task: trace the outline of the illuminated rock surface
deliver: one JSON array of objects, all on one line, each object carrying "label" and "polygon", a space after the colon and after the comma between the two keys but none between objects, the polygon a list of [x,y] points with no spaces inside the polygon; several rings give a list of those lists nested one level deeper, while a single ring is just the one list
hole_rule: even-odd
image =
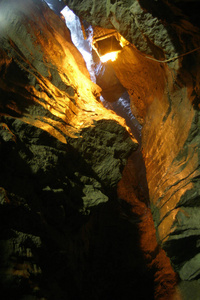
[{"label": "illuminated rock surface", "polygon": [[129,93],[132,111],[142,125],[142,153],[137,148],[138,144],[121,118],[104,108],[99,100],[101,89],[91,81],[84,60],[71,41],[70,34],[63,20],[53,13],[44,2],[37,0],[18,1],[2,0],[0,4],[0,103],[1,107],[0,142],[1,163],[0,178],[0,220],[1,228],[0,257],[1,269],[0,274],[1,291],[6,293],[8,299],[146,299],[171,299],[198,300],[200,292],[199,283],[200,264],[199,251],[200,228],[199,195],[199,121],[199,51],[167,63],[160,63],[149,58],[165,60],[200,47],[199,29],[190,24],[177,8],[169,5],[164,1],[111,1],[77,0],[65,1],[79,16],[93,25],[117,29],[131,44],[123,49],[112,66],[121,84]]},{"label": "illuminated rock surface", "polygon": [[[131,100],[131,107],[134,114],[143,125],[142,134],[142,146],[148,184],[150,201],[156,230],[157,240],[170,258],[172,265],[182,281],[179,285],[182,299],[198,299],[200,294],[199,281],[200,270],[199,259],[200,218],[199,203],[199,177],[200,173],[199,160],[199,148],[200,144],[199,129],[199,110],[200,106],[199,95],[199,61],[200,33],[197,19],[198,15],[195,11],[194,1],[190,4],[186,1],[177,1],[178,7],[171,1],[104,1],[98,2],[90,0],[81,1],[81,5],[77,6],[76,0],[66,2],[76,13],[96,26],[115,28],[129,41],[133,44],[124,48],[113,65],[115,72],[121,83],[128,90]],[[166,64],[151,59],[167,60]],[[184,2],[183,11],[180,10]],[[172,57],[178,57],[174,61]]]},{"label": "illuminated rock surface", "polygon": [[[126,127],[124,120],[112,112],[105,109],[99,100],[100,88],[91,82],[83,58],[71,41],[70,34],[63,21],[51,11],[44,2],[27,0],[29,1],[0,1],[1,28],[0,33],[0,67],[1,75],[0,84],[1,118],[0,134],[1,138],[0,150],[1,154],[0,214],[1,224],[1,290],[5,292],[7,299],[41,299],[80,299],[86,297],[94,300],[94,293],[99,299],[110,287],[103,288],[100,281],[93,289],[93,280],[103,278],[104,274],[101,264],[106,264],[103,260],[105,253],[101,254],[105,246],[110,253],[111,240],[95,237],[104,234],[109,219],[117,231],[115,241],[123,238],[118,222],[116,187],[129,154],[137,148],[138,144]],[[107,273],[105,282],[111,282],[117,268]],[[114,211],[111,209],[114,201],[116,203]],[[105,229],[99,231],[98,226],[103,226]],[[109,290],[114,292],[114,286]]]}]

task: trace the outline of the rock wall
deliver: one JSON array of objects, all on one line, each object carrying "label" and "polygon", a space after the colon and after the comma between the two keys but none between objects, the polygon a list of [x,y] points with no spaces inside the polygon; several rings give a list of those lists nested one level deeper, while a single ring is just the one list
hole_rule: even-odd
[{"label": "rock wall", "polygon": [[81,1],[81,6],[76,5],[78,1],[73,1],[65,1],[76,13],[93,24],[109,28],[115,28],[132,44],[123,49],[117,61],[112,64],[116,74],[122,84],[128,91],[131,98],[132,111],[143,125],[142,136],[142,143],[143,155],[145,163],[150,200],[158,241],[170,258],[173,266],[182,281],[179,285],[183,299],[199,299],[199,274],[200,270],[199,257],[199,171],[199,145],[200,141],[199,134],[199,77],[200,43],[198,21],[192,25],[193,17],[188,3],[188,10],[181,11],[181,0],[178,5],[171,1],[103,1],[99,2],[93,1]]},{"label": "rock wall", "polygon": [[[121,217],[122,205],[119,201],[116,190],[128,157],[139,146],[123,119],[112,112],[105,109],[99,100],[100,88],[91,81],[82,56],[71,42],[70,34],[64,22],[49,9],[45,2],[37,0],[17,1],[0,1],[0,123],[0,153],[1,157],[0,180],[0,261],[1,265],[0,278],[1,293],[8,299],[109,299],[125,292],[128,298],[140,292],[137,285],[145,281],[153,281],[153,275],[145,275],[147,269],[136,239],[137,233],[133,214],[129,217],[133,219],[133,224]],[[152,297],[152,285],[144,293]]]},{"label": "rock wall", "polygon": [[[1,290],[6,293],[8,299],[163,299],[199,299],[199,167],[199,51],[183,55],[200,47],[199,28],[193,26],[179,9],[166,1],[105,1],[83,0],[65,1],[80,17],[94,25],[117,29],[131,44],[123,49],[117,61],[112,64],[118,79],[130,95],[132,111],[143,126],[142,137],[142,149],[145,166],[142,165],[141,153],[133,154],[138,145],[124,121],[114,113],[105,109],[99,100],[100,88],[91,81],[82,56],[71,42],[70,33],[61,19],[53,13],[43,1],[35,0],[0,0],[0,119],[0,142],[1,164],[0,175],[1,273]],[[174,273],[161,247],[165,250],[178,277]],[[153,225],[149,205],[149,199],[154,221],[155,231]],[[156,60],[170,60],[165,63]],[[128,157],[128,163],[123,171]]]},{"label": "rock wall", "polygon": [[174,24],[173,23],[175,19],[180,22],[184,18],[180,10],[172,5],[170,6],[162,0],[156,1],[135,0],[125,1],[119,1],[105,0],[101,1],[91,0],[84,0],[80,2],[79,0],[65,0],[64,2],[79,16],[94,26],[100,26],[106,28],[114,28],[130,42],[136,46],[140,51],[146,54],[151,54],[158,58],[162,58],[166,56],[168,58],[172,57],[179,53],[182,49],[182,47],[190,47],[191,45],[180,44],[179,35],[174,28]]}]

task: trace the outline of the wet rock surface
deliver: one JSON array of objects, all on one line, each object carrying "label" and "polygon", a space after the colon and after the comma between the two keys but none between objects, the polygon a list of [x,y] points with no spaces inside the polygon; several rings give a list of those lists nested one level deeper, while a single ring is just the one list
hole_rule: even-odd
[{"label": "wet rock surface", "polygon": [[[82,1],[81,6],[76,6],[77,0],[72,1],[65,1],[75,12],[95,26],[117,29],[132,44],[122,50],[119,56],[119,60],[113,63],[116,75],[129,93],[132,111],[143,125],[142,134],[142,148],[146,169],[150,200],[157,235],[157,239],[170,258],[175,271],[179,274],[180,280],[181,299],[198,299],[199,287],[199,173],[199,98],[199,27],[194,9],[195,5],[192,0],[191,7],[189,1],[127,1],[103,1],[99,4],[94,1]],[[153,57],[161,61],[152,61]]]},{"label": "wet rock surface", "polygon": [[[122,175],[122,171],[128,156],[139,146],[122,118],[105,109],[99,100],[100,88],[90,81],[84,60],[71,41],[70,34],[64,22],[50,10],[43,1],[28,1],[1,1],[0,6],[1,19],[4,25],[0,32],[0,69],[1,73],[0,86],[1,113],[0,140],[1,167],[0,174],[0,207],[1,239],[0,243],[1,261],[0,283],[2,293],[6,294],[6,299],[71,299],[99,299],[117,294],[115,290],[120,276],[128,270],[132,272],[127,284],[129,292],[136,276],[125,256],[120,257],[120,252],[131,247],[135,250],[134,241],[135,231],[132,232],[128,222],[120,221],[116,190],[116,186]],[[134,254],[129,259],[135,267]],[[127,242],[124,234],[130,232]],[[143,270],[139,275],[141,281],[144,274]],[[115,232],[114,241],[110,239]],[[135,268],[139,269],[138,262]],[[117,247],[118,241],[121,246]]]},{"label": "wet rock surface", "polygon": [[[100,88],[92,82],[82,57],[71,41],[70,34],[63,21],[51,11],[45,3],[38,0],[18,1],[4,1],[0,2],[0,14],[2,25],[0,32],[0,153],[1,157],[0,184],[0,214],[1,290],[6,293],[8,299],[172,299],[198,299],[199,291],[199,143],[199,51],[184,56],[180,56],[200,46],[198,27],[193,26],[179,9],[165,1],[65,1],[79,16],[94,25],[116,29],[132,44],[124,48],[119,57],[112,65],[121,84],[129,93],[132,111],[142,125],[142,153],[132,154],[139,146],[122,118],[104,108],[99,100]],[[166,64],[151,59],[172,59]]]},{"label": "wet rock surface", "polygon": [[189,23],[184,19],[186,18],[181,10],[165,1],[148,1],[144,0],[122,1],[116,1],[104,0],[98,2],[94,0],[84,0],[79,3],[79,0],[65,0],[65,3],[79,16],[94,26],[99,26],[107,28],[114,28],[126,39],[133,44],[134,44],[137,49],[146,54],[152,55],[158,59],[171,58],[180,52],[186,50],[181,47],[191,47],[190,43],[182,45],[182,39],[177,30],[174,30],[178,20],[180,26],[184,28],[185,23]]},{"label": "wet rock surface", "polygon": [[0,174],[0,286],[7,299],[130,299],[134,297],[144,299],[154,299],[154,269],[149,267],[141,251],[138,224],[140,217],[136,215],[117,193],[117,185],[122,176],[122,172],[128,157],[137,149],[138,144],[123,120],[111,111],[106,110],[99,101],[100,88],[91,82],[83,58],[71,42],[70,35],[63,21],[51,11],[43,1],[25,1],[6,1],[0,1],[0,10],[4,25],[0,33],[0,101],[1,105],[0,144],[1,165]]}]

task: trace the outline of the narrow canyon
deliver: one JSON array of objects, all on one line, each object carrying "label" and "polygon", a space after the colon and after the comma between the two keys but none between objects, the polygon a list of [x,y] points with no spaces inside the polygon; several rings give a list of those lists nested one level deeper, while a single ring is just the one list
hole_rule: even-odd
[{"label": "narrow canyon", "polygon": [[[200,29],[199,12],[200,4],[198,0],[45,0],[0,0],[0,206],[0,284],[2,299],[11,300],[155,300],[200,300],[200,70]],[[79,34],[75,41],[73,29]]]}]

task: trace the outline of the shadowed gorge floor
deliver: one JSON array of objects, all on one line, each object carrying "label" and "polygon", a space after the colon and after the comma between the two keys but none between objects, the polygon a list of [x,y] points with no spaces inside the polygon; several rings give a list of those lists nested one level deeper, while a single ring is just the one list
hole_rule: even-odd
[{"label": "shadowed gorge floor", "polygon": [[[199,130],[200,126],[199,111],[199,55],[200,39],[198,22],[193,20],[189,9],[186,14],[186,0],[182,11],[180,1],[113,1],[75,0],[65,1],[49,0],[52,9],[42,0],[0,0],[0,155],[1,159],[0,178],[0,286],[7,299],[25,300],[84,299],[198,300],[200,292],[199,283],[200,265],[199,242],[200,238],[199,211]],[[71,35],[60,12],[66,3],[79,16],[83,25],[114,29],[128,41],[115,61],[104,64],[96,79],[100,86],[92,82],[83,57],[71,40]],[[98,59],[93,52],[94,63],[89,64],[93,69],[98,63]],[[122,112],[122,106],[130,103],[130,110]],[[107,103],[102,104],[101,95],[105,96]]]}]

